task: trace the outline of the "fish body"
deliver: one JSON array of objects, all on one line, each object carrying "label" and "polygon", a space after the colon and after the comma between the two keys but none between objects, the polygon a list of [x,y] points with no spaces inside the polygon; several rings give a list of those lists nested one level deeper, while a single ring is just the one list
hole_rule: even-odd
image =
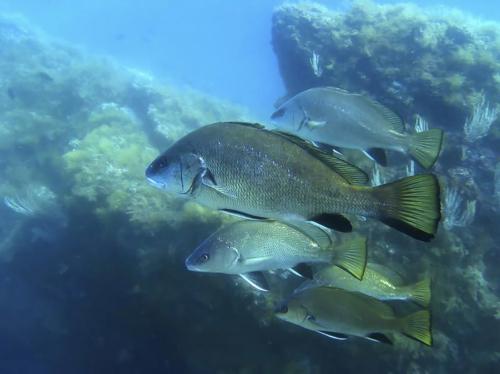
[{"label": "fish body", "polygon": [[432,345],[432,341],[430,321],[430,315],[428,311],[419,311],[404,317],[396,317],[392,309],[382,302],[368,296],[336,288],[324,287],[305,289],[293,295],[288,302],[276,311],[276,316],[281,319],[308,329],[338,338],[350,336],[356,336],[387,343],[391,343],[391,339],[386,334],[401,333],[428,345]]},{"label": "fish body", "polygon": [[301,92],[280,105],[272,115],[272,119],[279,128],[313,141],[330,144],[339,147],[363,150],[382,164],[386,164],[384,150],[393,150],[409,154],[416,158],[424,167],[431,167],[437,158],[441,147],[442,131],[437,129],[413,135],[405,132],[402,120],[390,110],[367,96],[348,92],[334,87],[316,87]]},{"label": "fish body", "polygon": [[352,240],[338,245],[334,245],[330,234],[313,225],[302,223],[298,226],[278,221],[264,220],[242,220],[225,226],[208,237],[186,260],[186,267],[192,271],[213,272],[229,274],[242,274],[279,269],[291,269],[300,264],[311,263],[328,263],[332,262],[346,269],[359,278],[363,276],[364,268],[366,264],[366,242],[364,238]]},{"label": "fish body", "polygon": [[[359,185],[367,181],[367,174],[344,160],[325,153],[299,138],[290,135],[267,130],[258,125],[242,123],[217,123],[197,129],[178,141],[150,164],[146,170],[146,177],[150,183],[159,188],[191,198],[202,204],[211,208],[255,218],[269,218],[279,220],[310,220],[341,231],[351,231],[350,222],[340,214],[349,213],[378,218],[421,240],[429,240],[434,234],[439,217],[439,187],[433,175],[420,175],[375,188]],[[401,219],[408,222],[402,225],[395,224]],[[405,224],[413,228],[406,231]]]},{"label": "fish body", "polygon": [[[239,274],[249,272],[291,268],[300,263],[307,263],[330,262],[332,258],[333,253],[326,248],[322,248],[316,240],[288,224],[277,221],[255,220],[245,220],[236,222],[224,227],[213,234],[208,238],[187,258],[186,263],[189,270],[193,270],[224,273],[229,274]],[[210,258],[197,266],[200,258],[207,254]]]},{"label": "fish body", "polygon": [[325,267],[314,274],[314,280],[306,282],[301,288],[306,287],[314,287],[319,285],[340,288],[348,291],[361,293],[370,296],[379,300],[410,300],[424,307],[428,307],[431,298],[430,279],[427,277],[414,284],[404,285],[403,280],[396,274],[382,265],[372,263],[368,263],[362,280],[357,279],[346,275],[344,271],[338,271],[336,267],[332,266]]}]

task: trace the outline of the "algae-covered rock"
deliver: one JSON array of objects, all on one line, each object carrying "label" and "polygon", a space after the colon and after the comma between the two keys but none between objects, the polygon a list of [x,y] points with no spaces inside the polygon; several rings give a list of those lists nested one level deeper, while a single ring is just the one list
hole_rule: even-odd
[{"label": "algae-covered rock", "polygon": [[[500,105],[500,87],[497,83],[500,72],[500,27],[497,23],[480,21],[453,10],[429,11],[410,4],[379,5],[369,1],[356,1],[346,12],[336,12],[319,5],[309,3],[284,5],[276,9],[273,18],[273,45],[279,61],[281,74],[289,93],[295,93],[314,86],[323,85],[337,86],[351,91],[368,93],[397,111],[408,120],[414,113],[421,113],[432,121],[450,127],[461,128],[467,116],[471,114],[480,96],[484,94],[493,105]],[[315,75],[309,60],[314,52],[319,55],[322,72],[320,77]]]},{"label": "algae-covered rock", "polygon": [[[150,186],[145,182],[144,171],[147,166],[157,155],[158,151],[151,146],[138,121],[130,111],[115,104],[103,104],[89,115],[89,121],[92,130],[81,140],[75,143],[75,148],[63,155],[65,166],[69,176],[73,179],[72,193],[76,196],[82,197],[95,205],[96,211],[100,214],[108,214],[114,212],[120,212],[128,214],[133,222],[146,226],[151,230],[161,224],[175,225],[187,219],[193,219],[192,207],[188,211],[190,215],[184,216],[183,202]],[[211,216],[205,209],[199,207],[195,215],[200,217],[204,215]]]},{"label": "algae-covered rock", "polygon": [[[123,67],[108,59],[89,55],[76,48],[53,40],[20,19],[0,15],[0,71],[4,72],[0,85],[0,150],[4,167],[0,168],[6,190],[38,181],[52,185],[57,184],[56,193],[66,196],[66,202],[81,198],[93,203],[89,206],[103,216],[117,212],[127,213],[134,223],[151,228],[160,224],[176,224],[186,219],[205,220],[219,215],[191,205],[185,207],[182,202],[147,185],[143,170],[155,157],[175,140],[198,127],[217,121],[240,120],[248,116],[244,109],[208,96],[194,90],[180,89],[165,85],[146,73]],[[54,176],[64,177],[69,181],[66,185],[58,184]],[[69,185],[72,191],[64,190]]]},{"label": "algae-covered rock", "polygon": [[[397,338],[393,349],[401,354],[396,365],[393,359],[394,352],[380,352],[373,346],[362,352],[350,345],[344,353],[349,357],[376,354],[386,371],[403,372],[444,372],[455,369],[474,371],[487,370],[494,365],[499,344],[488,331],[499,328],[496,311],[499,301],[497,272],[494,258],[499,255],[494,244],[500,239],[490,222],[497,222],[494,172],[498,157],[497,135],[499,122],[497,115],[500,102],[500,87],[497,83],[500,72],[500,24],[472,18],[457,11],[424,9],[411,4],[380,5],[370,1],[355,1],[344,11],[335,11],[313,3],[286,4],[276,8],[273,18],[273,44],[288,95],[316,86],[334,86],[373,97],[401,115],[408,124],[416,114],[422,114],[432,126],[445,130],[445,140],[441,157],[432,171],[439,176],[443,199],[443,221],[435,240],[425,245],[413,242],[370,221],[354,226],[369,237],[371,259],[401,269],[416,277],[419,272],[431,274],[433,287],[432,303],[434,342],[433,350],[427,350],[405,339]],[[375,179],[387,182],[421,170],[408,170],[397,164],[376,170]],[[353,363],[349,368],[370,369]],[[468,359],[462,355],[467,350]]]}]

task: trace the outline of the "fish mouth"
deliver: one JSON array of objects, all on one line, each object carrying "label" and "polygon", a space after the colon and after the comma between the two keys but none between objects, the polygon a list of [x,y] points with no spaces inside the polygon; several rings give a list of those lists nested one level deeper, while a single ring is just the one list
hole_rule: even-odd
[{"label": "fish mouth", "polygon": [[285,113],[285,108],[280,108],[274,112],[270,117],[271,120],[276,120],[282,117]]},{"label": "fish mouth", "polygon": [[166,185],[167,184],[159,182],[154,179],[150,177],[146,177],[148,183],[153,186],[160,189],[165,189]]},{"label": "fish mouth", "polygon": [[189,256],[185,261],[185,265],[187,269],[187,270],[197,272],[201,272],[202,270],[198,267],[197,267],[191,263]]}]

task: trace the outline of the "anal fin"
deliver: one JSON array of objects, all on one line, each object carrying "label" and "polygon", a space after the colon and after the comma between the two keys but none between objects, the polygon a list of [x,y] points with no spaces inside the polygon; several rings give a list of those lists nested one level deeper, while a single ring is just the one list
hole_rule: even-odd
[{"label": "anal fin", "polygon": [[381,333],[373,333],[366,336],[366,339],[380,343],[388,344],[389,345],[393,345],[393,342],[385,335]]},{"label": "anal fin", "polygon": [[340,214],[336,214],[322,213],[308,220],[311,221],[336,231],[343,232],[352,232],[352,226],[350,222],[347,218]]},{"label": "anal fin", "polygon": [[288,269],[290,272],[300,277],[309,279],[313,279],[313,272],[309,265],[302,263],[297,265],[292,268]]},{"label": "anal fin", "polygon": [[387,157],[386,152],[384,149],[380,148],[370,148],[366,150],[364,150],[364,153],[378,164],[382,166],[387,166]]},{"label": "anal fin", "polygon": [[246,219],[259,220],[265,219],[265,218],[248,214],[245,213],[240,211],[229,209],[219,209],[219,211],[223,212],[230,215],[240,218]]}]

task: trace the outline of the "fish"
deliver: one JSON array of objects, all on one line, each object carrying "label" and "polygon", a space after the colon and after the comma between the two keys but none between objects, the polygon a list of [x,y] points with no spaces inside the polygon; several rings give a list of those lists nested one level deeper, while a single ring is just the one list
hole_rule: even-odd
[{"label": "fish", "polygon": [[317,263],[332,263],[356,277],[362,279],[366,262],[366,239],[361,237],[346,241],[339,244],[334,243],[330,234],[317,226],[301,223],[292,224],[273,220],[242,220],[230,224],[223,227],[204,240],[185,261],[186,268],[191,271],[218,273],[239,275],[257,289],[262,290],[268,290],[264,277],[255,273],[280,269],[289,269],[292,273],[305,278],[312,278],[312,269],[306,264]]},{"label": "fish", "polygon": [[338,147],[362,150],[368,156],[383,166],[387,165],[386,150],[393,150],[408,154],[426,169],[432,168],[437,159],[441,149],[443,137],[443,131],[438,128],[412,134],[405,131],[403,121],[394,112],[368,96],[349,92],[336,87],[317,87],[302,91],[281,104],[271,116],[272,121],[280,129],[313,141],[323,142]]},{"label": "fish", "polygon": [[395,300],[411,301],[425,308],[429,307],[431,296],[431,279],[427,276],[421,280],[413,284],[405,285],[400,276],[389,269],[385,266],[373,263],[368,263],[362,279],[357,279],[347,275],[335,266],[328,266],[321,269],[314,273],[313,280],[308,280],[301,285],[299,289],[322,286],[341,288],[348,291],[361,293],[375,298],[382,301]]},{"label": "fish", "polygon": [[386,344],[393,344],[392,334],[399,333],[404,335],[428,346],[432,346],[431,313],[427,310],[421,310],[402,317],[397,317],[390,306],[374,298],[359,293],[351,292],[337,288],[319,287],[304,290],[291,296],[289,300],[278,306],[275,311],[275,316],[280,319],[338,340],[346,340],[350,336],[355,336]]},{"label": "fish", "polygon": [[145,172],[146,179],[153,186],[173,194],[191,199],[207,207],[250,219],[265,218],[286,221],[309,221],[331,229],[343,232],[352,232],[351,222],[342,214],[351,214],[375,218],[418,240],[429,241],[434,237],[440,217],[439,182],[433,174],[421,174],[376,187],[367,186],[368,177],[365,172],[341,158],[324,152],[301,138],[282,132],[265,129],[262,125],[240,122],[221,122],[199,128],[183,137],[150,163]]}]

